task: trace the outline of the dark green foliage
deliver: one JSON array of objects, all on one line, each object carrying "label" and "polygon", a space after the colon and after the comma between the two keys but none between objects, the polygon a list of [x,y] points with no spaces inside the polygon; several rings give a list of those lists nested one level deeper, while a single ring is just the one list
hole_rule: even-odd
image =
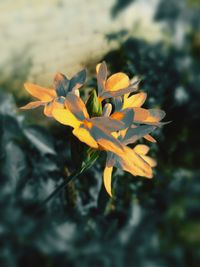
[{"label": "dark green foliage", "polygon": [[[123,71],[131,76],[136,75],[143,77],[140,88],[148,93],[148,99],[145,105],[152,108],[159,106],[167,112],[166,120],[172,122],[154,135],[158,140],[158,144],[151,147],[151,155],[155,157],[158,162],[154,179],[150,180],[134,177],[128,174],[124,174],[117,169],[113,178],[114,198],[110,199],[102,186],[102,172],[105,162],[104,153],[92,169],[72,182],[36,216],[35,211],[46,197],[62,182],[64,178],[79,167],[86,148],[83,144],[72,146],[72,156],[70,152],[70,145],[73,141],[67,128],[55,122],[48,128],[28,124],[21,113],[17,114],[13,99],[10,95],[0,94],[0,266],[5,267],[58,267],[72,266],[79,267],[130,267],[195,267],[200,266],[200,254],[198,250],[200,245],[199,208],[200,197],[199,169],[200,149],[198,127],[200,119],[199,105],[200,101],[200,62],[198,41],[194,44],[195,37],[187,36],[182,47],[168,47],[162,43],[150,44],[142,40],[134,39],[129,39],[118,49],[107,54],[104,58],[109,65],[111,72]],[[175,11],[165,16],[172,20],[172,15],[178,18],[175,13],[181,10]]]}]

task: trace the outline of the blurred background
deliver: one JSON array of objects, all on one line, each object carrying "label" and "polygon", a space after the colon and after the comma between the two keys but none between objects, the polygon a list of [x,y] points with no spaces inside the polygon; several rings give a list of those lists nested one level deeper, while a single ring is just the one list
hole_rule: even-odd
[{"label": "blurred background", "polygon": [[[200,169],[199,163],[200,157],[199,129],[200,106],[200,0],[194,0],[101,0],[43,0],[0,0],[0,119],[0,266],[5,267],[25,266],[50,267],[65,266],[126,267],[196,267],[200,266],[200,185],[199,181]],[[124,71],[130,76],[139,75],[143,77],[141,89],[148,93],[147,107],[157,107],[165,110],[167,114],[166,120],[172,122],[153,134],[159,143],[151,145],[151,154],[158,162],[153,181],[135,177],[116,170],[113,180],[114,199],[109,199],[102,188],[102,172],[105,161],[105,154],[86,174],[71,182],[59,196],[52,200],[40,214],[35,216],[33,211],[76,166],[74,159],[79,156],[70,152],[70,133],[63,126],[45,117],[40,109],[20,113],[18,108],[29,101],[30,97],[23,88],[23,83],[27,81],[36,83],[47,87],[52,85],[55,72],[59,71],[70,77],[82,68],[88,68],[87,88],[91,89],[95,83],[95,65],[105,59],[111,72]]]}]

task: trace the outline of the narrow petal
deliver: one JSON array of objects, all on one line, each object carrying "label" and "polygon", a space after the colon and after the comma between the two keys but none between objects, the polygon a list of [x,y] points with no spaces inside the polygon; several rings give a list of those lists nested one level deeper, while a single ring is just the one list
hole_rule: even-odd
[{"label": "narrow petal", "polygon": [[136,94],[131,96],[127,98],[127,97],[124,98],[123,109],[127,108],[136,107],[141,107],[145,101],[147,96],[147,94],[143,92]]},{"label": "narrow petal", "polygon": [[26,105],[22,107],[19,108],[23,110],[33,109],[46,104],[44,103],[46,102],[38,101],[33,101],[35,102],[31,102]]},{"label": "narrow petal", "polygon": [[117,72],[119,73],[116,73],[109,77],[107,81],[106,80],[105,88],[106,90],[111,91],[116,91],[123,88],[127,88],[130,84],[130,82],[129,77],[125,74],[121,72]]},{"label": "narrow petal", "polygon": [[76,128],[80,126],[81,122],[81,121],[78,120],[70,111],[71,110],[56,108],[58,109],[53,109],[52,114],[52,115],[56,120],[62,124],[73,127],[74,128]]},{"label": "narrow petal", "polygon": [[37,98],[42,101],[46,102],[51,101],[55,96],[56,98],[56,92],[55,90],[42,87],[35,84],[29,83],[25,83],[24,86],[27,91],[33,96]]},{"label": "narrow petal", "polygon": [[142,144],[138,144],[140,145],[135,146],[134,151],[135,152],[140,155],[146,155],[148,152],[150,148],[147,146]]},{"label": "narrow petal", "polygon": [[103,179],[105,188],[107,192],[110,196],[111,198],[112,196],[111,187],[112,179],[112,175],[113,167],[110,167],[106,166],[103,173]]},{"label": "narrow petal", "polygon": [[66,108],[70,110],[79,120],[84,120],[85,118],[89,118],[89,116],[85,105],[81,98],[72,93],[68,93],[65,100],[65,104]]},{"label": "narrow petal", "polygon": [[73,130],[73,133],[80,141],[85,143],[89,146],[96,149],[98,148],[98,144],[97,143],[91,135],[88,129],[86,129],[82,127],[78,127]]},{"label": "narrow petal", "polygon": [[144,136],[145,139],[153,143],[156,143],[157,142],[156,139],[155,139],[150,135],[148,134]]}]

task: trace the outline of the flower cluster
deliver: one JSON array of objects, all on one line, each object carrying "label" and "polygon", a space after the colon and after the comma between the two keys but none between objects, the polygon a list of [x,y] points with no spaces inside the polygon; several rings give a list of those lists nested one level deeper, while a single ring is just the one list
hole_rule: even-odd
[{"label": "flower cluster", "polygon": [[[153,174],[152,168],[156,165],[155,160],[148,156],[149,147],[145,145],[136,144],[139,139],[144,138],[151,142],[157,141],[149,134],[165,123],[160,121],[164,118],[165,112],[158,109],[146,109],[141,107],[145,101],[147,96],[145,92],[139,91],[139,81],[135,79],[130,80],[128,76],[121,72],[116,73],[108,77],[108,71],[105,61],[96,66],[97,82],[97,90],[93,90],[86,104],[80,97],[79,90],[84,84],[86,80],[86,71],[82,70],[70,79],[60,73],[56,74],[54,81],[54,89],[45,88],[31,83],[25,83],[25,89],[33,96],[40,100],[32,102],[20,109],[31,109],[40,106],[44,106],[44,114],[53,118],[62,124],[71,127],[74,135],[80,140],[92,148],[106,151],[107,155],[106,165],[103,174],[104,185],[109,195],[112,196],[112,172],[114,166],[130,173],[135,176],[139,176],[152,178]],[[133,148],[129,147],[132,143],[137,145]]]}]

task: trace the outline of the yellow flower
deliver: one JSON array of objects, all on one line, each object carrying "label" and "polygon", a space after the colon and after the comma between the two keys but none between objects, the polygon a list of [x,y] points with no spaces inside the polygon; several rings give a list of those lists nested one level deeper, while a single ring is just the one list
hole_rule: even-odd
[{"label": "yellow flower", "polygon": [[156,125],[137,125],[131,124],[127,129],[121,130],[117,132],[113,132],[112,135],[120,141],[123,146],[123,152],[113,153],[107,151],[107,157],[106,166],[104,170],[103,175],[104,185],[109,195],[112,196],[111,190],[111,186],[112,172],[114,166],[122,169],[130,173],[135,176],[141,176],[149,178],[152,178],[153,174],[152,171],[152,167],[154,167],[153,160],[149,157],[146,156],[147,151],[147,146],[143,145],[139,145],[132,149],[127,146],[128,145],[134,143],[141,138],[147,135],[156,129]]},{"label": "yellow flower", "polygon": [[75,94],[79,94],[78,89],[82,86],[85,81],[86,77],[86,73],[85,70],[83,70],[79,72],[69,80],[67,78],[64,74],[58,73],[55,75],[54,82],[54,89],[45,88],[35,84],[29,83],[25,83],[24,86],[27,91],[34,97],[40,100],[38,101],[31,102],[20,108],[25,110],[30,109],[36,108],[40,106],[44,106],[44,114],[49,117],[52,116],[52,112],[54,108],[64,108],[64,104],[65,96],[66,96],[68,92],[72,92]]},{"label": "yellow flower", "polygon": [[99,98],[102,102],[103,99],[114,97],[118,97],[127,93],[133,92],[137,90],[138,81],[137,81],[132,84],[128,76],[125,74],[121,72],[116,73],[112,75],[107,79],[107,67],[105,62],[102,62],[96,66],[97,77],[98,89],[98,94]]},{"label": "yellow flower", "polygon": [[118,140],[109,133],[118,131],[127,128],[130,124],[132,120],[133,113],[131,109],[127,109],[117,114],[114,113],[114,118],[110,117],[96,117],[90,118],[85,105],[83,101],[79,97],[72,93],[68,93],[65,100],[65,109],[54,109],[52,112],[54,118],[61,123],[65,125],[73,127],[73,134],[81,141],[85,143],[89,146],[96,149],[104,149],[110,151],[114,153],[121,153],[123,147],[119,140]]}]

